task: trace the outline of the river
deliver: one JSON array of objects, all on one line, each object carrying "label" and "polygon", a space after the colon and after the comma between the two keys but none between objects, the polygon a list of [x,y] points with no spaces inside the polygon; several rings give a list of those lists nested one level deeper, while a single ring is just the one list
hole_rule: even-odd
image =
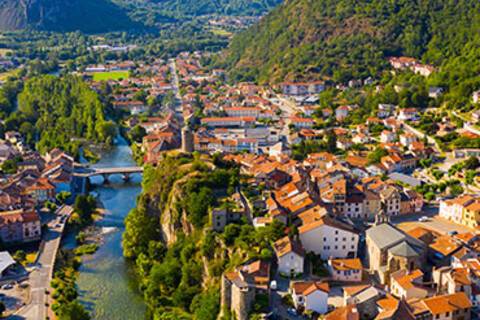
[{"label": "river", "polygon": [[[109,232],[105,237],[104,242],[94,255],[85,257],[79,271],[77,282],[80,294],[80,300],[92,314],[92,319],[99,320],[137,319],[143,320],[145,316],[145,306],[141,296],[137,290],[137,283],[130,267],[123,257],[121,244],[122,234],[124,230],[124,220],[129,211],[135,206],[136,198],[141,191],[141,175],[132,175],[132,181],[125,183],[119,175],[110,177],[110,184],[104,185],[101,177],[93,178],[92,182],[95,186],[93,190],[98,194],[99,199],[110,213],[96,224],[102,227],[109,229],[113,227],[113,232]],[[119,137],[114,148],[103,154],[101,160],[95,167],[114,167],[135,165],[131,155],[131,151],[125,140]]]}]

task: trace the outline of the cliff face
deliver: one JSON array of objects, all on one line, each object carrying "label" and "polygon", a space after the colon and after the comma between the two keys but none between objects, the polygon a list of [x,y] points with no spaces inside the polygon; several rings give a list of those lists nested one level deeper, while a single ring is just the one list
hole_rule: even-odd
[{"label": "cliff face", "polygon": [[67,31],[100,32],[128,29],[135,26],[122,9],[108,0],[0,0],[0,31],[12,31],[26,29],[33,29],[53,31]]},{"label": "cliff face", "polygon": [[197,174],[193,172],[178,180],[177,180],[171,189],[166,206],[160,218],[162,236],[164,241],[169,245],[175,242],[180,231],[189,236],[194,229],[192,224],[188,221],[187,214],[180,205],[180,203],[184,197],[183,186],[191,178]]}]

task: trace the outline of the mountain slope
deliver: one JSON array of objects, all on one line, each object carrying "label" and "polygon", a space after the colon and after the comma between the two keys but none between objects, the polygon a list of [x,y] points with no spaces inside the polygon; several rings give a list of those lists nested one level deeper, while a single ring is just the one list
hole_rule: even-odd
[{"label": "mountain slope", "polygon": [[476,0],[415,0],[290,0],[275,9],[257,25],[236,36],[226,52],[222,62],[231,69],[234,78],[257,80],[261,82],[270,82],[282,80],[286,78],[303,78],[317,74],[340,81],[377,74],[386,66],[385,57],[392,55],[405,55],[421,58],[428,62],[439,64],[461,52],[463,47],[471,43],[479,43],[480,13],[480,2]]},{"label": "mountain slope", "polygon": [[114,4],[108,0],[0,0],[0,31],[7,31],[23,29],[33,29],[53,31],[74,31],[79,30],[85,32],[102,32],[116,30],[122,30],[134,27],[135,25],[128,17],[123,9]]},{"label": "mountain slope", "polygon": [[[32,29],[54,31],[74,31],[78,30],[90,33],[130,29],[143,26],[153,16],[161,22],[170,22],[176,20],[173,18],[182,18],[210,14],[233,15],[260,15],[281,2],[283,0],[0,0],[0,31],[8,31],[26,29]],[[131,17],[137,22],[133,23]]]},{"label": "mountain slope", "polygon": [[159,8],[172,12],[176,12],[181,14],[188,15],[218,14],[237,15],[256,15],[261,14],[279,4],[282,0],[158,0],[152,1],[158,4]]}]

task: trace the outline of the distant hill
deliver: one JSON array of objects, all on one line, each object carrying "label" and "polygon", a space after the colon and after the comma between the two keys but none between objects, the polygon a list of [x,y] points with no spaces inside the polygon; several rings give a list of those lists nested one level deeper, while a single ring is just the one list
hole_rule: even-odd
[{"label": "distant hill", "polygon": [[264,13],[279,4],[283,0],[150,0],[150,2],[157,4],[158,8],[172,13],[176,13],[182,15],[196,15],[215,14],[238,15],[259,15]]},{"label": "distant hill", "polygon": [[234,78],[256,80],[263,82],[274,82],[288,78],[292,79],[320,76],[338,81],[378,74],[386,65],[386,57],[392,55],[403,55],[415,57],[434,64],[439,65],[460,54],[469,54],[471,47],[479,49],[480,43],[480,1],[475,0],[316,0],[288,0],[270,13],[259,23],[234,38],[222,61]]},{"label": "distant hill", "polygon": [[143,27],[151,21],[160,23],[173,22],[177,18],[214,14],[229,15],[262,15],[283,0],[0,0],[0,31],[8,31],[26,29],[30,29],[54,31],[81,31],[89,33],[104,32],[129,29]]},{"label": "distant hill", "polygon": [[117,30],[121,30],[135,27],[135,25],[126,14],[125,10],[108,0],[0,0],[0,31],[9,31],[23,29],[33,29],[53,31],[75,31],[77,30],[90,33]]}]

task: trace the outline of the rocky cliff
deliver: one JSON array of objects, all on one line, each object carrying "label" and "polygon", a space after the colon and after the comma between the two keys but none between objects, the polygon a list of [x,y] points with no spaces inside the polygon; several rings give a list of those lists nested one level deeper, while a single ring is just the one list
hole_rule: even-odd
[{"label": "rocky cliff", "polygon": [[136,26],[128,17],[124,10],[108,0],[0,0],[0,31],[12,31],[26,29],[32,29],[54,31],[65,31],[102,32],[134,28]]}]

